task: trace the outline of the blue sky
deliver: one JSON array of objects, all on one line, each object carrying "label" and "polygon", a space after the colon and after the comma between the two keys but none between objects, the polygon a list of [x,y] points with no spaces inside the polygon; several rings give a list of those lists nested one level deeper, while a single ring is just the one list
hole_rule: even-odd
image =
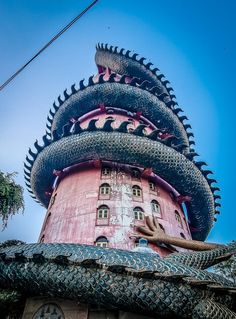
[{"label": "blue sky", "polygon": [[[99,0],[97,4],[68,31],[51,46],[7,87],[0,94],[0,119],[1,123],[0,146],[1,152],[0,169],[8,172],[19,171],[17,182],[24,185],[23,174],[23,163],[28,147],[44,134],[47,114],[53,102],[64,89],[83,78],[87,78],[96,72],[94,60],[96,42],[103,42],[133,50],[151,61],[162,71],[173,87],[179,104],[184,110],[189,119],[195,135],[196,149],[200,155],[199,159],[205,160],[213,171],[221,189],[222,203],[221,213],[207,240],[224,243],[236,239],[235,232],[236,224],[234,203],[235,197],[235,82],[236,64],[235,59],[236,47],[235,22],[236,2],[232,0],[191,0],[171,0],[167,1],[151,0]],[[91,1],[65,0],[20,0],[0,1],[0,37],[1,41],[0,60],[0,83],[4,81],[39,50],[47,41],[82,10]],[[25,190],[25,212],[10,219],[6,230],[0,233],[0,241],[14,238],[33,243],[37,240],[45,212],[43,208],[34,202]]]}]

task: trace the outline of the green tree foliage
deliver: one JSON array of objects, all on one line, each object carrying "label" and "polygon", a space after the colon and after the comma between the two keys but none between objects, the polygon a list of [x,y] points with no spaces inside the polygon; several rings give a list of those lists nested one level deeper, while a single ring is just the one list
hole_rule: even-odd
[{"label": "green tree foliage", "polygon": [[220,263],[214,266],[213,268],[216,273],[221,275],[225,277],[230,280],[236,285],[236,255],[233,255],[232,257],[227,260]]},{"label": "green tree foliage", "polygon": [[23,189],[21,186],[16,184],[14,180],[16,173],[6,173],[6,174],[1,171],[0,172],[0,217],[2,220],[3,224],[3,228],[5,228],[6,227],[9,216],[11,216],[15,214],[20,210],[24,210]]}]

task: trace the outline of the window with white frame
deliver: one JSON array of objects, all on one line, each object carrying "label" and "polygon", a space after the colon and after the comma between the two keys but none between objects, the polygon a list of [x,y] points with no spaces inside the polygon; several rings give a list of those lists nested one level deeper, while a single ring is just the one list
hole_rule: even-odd
[{"label": "window with white frame", "polygon": [[133,211],[134,215],[134,219],[137,220],[144,220],[144,214],[143,209],[139,207],[135,207]]},{"label": "window with white frame", "polygon": [[142,197],[142,190],[140,186],[136,185],[135,184],[132,188],[132,193],[134,197]]},{"label": "window with white frame", "polygon": [[106,183],[105,183],[101,185],[99,190],[99,194],[102,195],[110,195],[110,185]]},{"label": "window with white frame", "polygon": [[108,241],[106,237],[102,236],[100,237],[98,237],[95,242],[95,245],[99,247],[105,248],[108,247]]},{"label": "window with white frame", "polygon": [[111,168],[107,167],[103,167],[101,173],[102,177],[106,178],[105,177],[107,178],[110,177],[111,173]]},{"label": "window with white frame", "polygon": [[159,203],[155,200],[153,200],[152,199],[151,204],[152,213],[155,213],[160,214],[160,207]]},{"label": "window with white frame", "polygon": [[149,190],[152,191],[156,191],[156,186],[154,182],[150,181],[149,182]]},{"label": "window with white frame", "polygon": [[101,205],[97,210],[97,218],[100,219],[107,219],[109,216],[109,207],[105,205]]}]

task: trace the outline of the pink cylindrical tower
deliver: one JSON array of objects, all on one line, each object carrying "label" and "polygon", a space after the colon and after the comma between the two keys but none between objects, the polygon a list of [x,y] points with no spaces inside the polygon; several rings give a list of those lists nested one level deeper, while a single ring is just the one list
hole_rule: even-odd
[{"label": "pink cylindrical tower", "polygon": [[[137,241],[131,235],[136,232],[138,227],[145,226],[145,216],[153,216],[166,234],[182,238],[191,239],[189,227],[183,209],[179,194],[174,188],[153,172],[151,168],[130,165],[113,161],[91,160],[65,168],[60,172],[54,173],[58,175],[40,236],[39,241],[47,243],[76,243],[129,250],[133,250],[137,245]],[[111,121],[114,129],[119,127],[122,123],[127,122],[128,132],[134,130],[141,124],[147,124],[144,134],[150,134],[156,129],[155,125],[142,116],[135,116],[120,109],[110,107],[106,109],[101,108],[78,119],[82,128],[86,128],[91,121],[95,121],[98,128],[103,126],[106,121]],[[172,246],[148,244],[152,249],[163,256],[180,248]],[[163,134],[163,139],[167,136]]]}]

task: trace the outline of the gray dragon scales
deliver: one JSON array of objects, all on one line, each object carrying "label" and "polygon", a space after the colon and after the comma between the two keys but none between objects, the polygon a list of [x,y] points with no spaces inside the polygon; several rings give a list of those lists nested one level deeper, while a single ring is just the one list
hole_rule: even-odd
[{"label": "gray dragon scales", "polygon": [[[157,68],[152,68],[152,63],[144,63],[145,59],[136,54],[130,55],[130,51],[98,43],[95,59],[100,74],[90,77],[86,85],[81,80],[78,88],[72,84],[70,93],[64,90],[64,98],[58,96],[58,104],[54,102],[47,119],[47,130],[42,143],[34,142],[35,150],[30,149],[24,165],[26,184],[32,197],[47,208],[51,199],[48,194],[52,188],[55,178],[53,170],[60,171],[69,166],[96,158],[145,167],[151,167],[154,172],[170,184],[181,194],[192,199],[186,205],[193,242],[201,244],[204,251],[204,242],[212,227],[220,206],[218,188],[210,170],[204,168],[205,162],[196,160],[197,154],[193,148],[194,142],[191,127],[178,104],[169,83]],[[135,252],[75,244],[38,243],[15,246],[0,249],[0,289],[12,298],[14,293],[29,296],[51,296],[77,300],[91,304],[134,312],[149,314],[158,318],[172,318],[215,319],[236,318],[235,288],[230,281],[204,269],[228,258],[236,252],[236,245],[216,246],[208,251],[175,253],[163,258],[155,254]],[[128,130],[129,121],[125,121],[115,126],[112,119],[107,119],[102,126],[96,125],[97,119],[91,119],[85,129],[77,119],[90,112],[98,110],[104,105],[118,110],[141,114],[156,127],[149,134],[145,132],[146,125],[141,123],[132,131]],[[168,133],[166,138],[161,137],[163,133]],[[144,233],[149,234],[150,230],[144,229]]]},{"label": "gray dragon scales", "polygon": [[128,311],[144,313],[159,316],[156,318],[170,318],[219,319],[236,318],[236,314],[231,309],[235,309],[235,297],[236,289],[229,280],[202,269],[215,263],[234,253],[236,249],[236,245],[222,247],[206,252],[198,252],[181,254],[179,258],[174,254],[162,259],[155,254],[135,252],[75,244],[48,244],[32,244],[8,247],[0,250],[0,289],[16,290],[31,296],[38,295],[59,297],[78,300],[91,304],[96,304],[101,306],[122,309]]}]

